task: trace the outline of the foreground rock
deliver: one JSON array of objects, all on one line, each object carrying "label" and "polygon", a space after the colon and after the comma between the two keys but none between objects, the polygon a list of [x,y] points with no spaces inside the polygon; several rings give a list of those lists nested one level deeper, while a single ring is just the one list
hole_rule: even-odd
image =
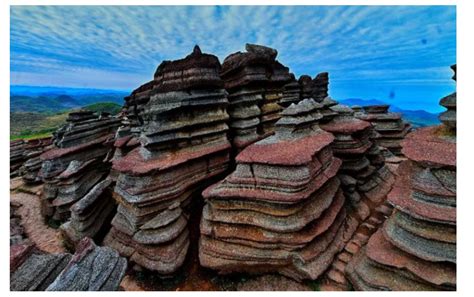
[{"label": "foreground rock", "polygon": [[189,246],[188,218],[192,203],[198,193],[228,167],[230,146],[226,135],[228,128],[226,122],[229,117],[226,110],[228,103],[223,83],[219,75],[220,65],[216,56],[201,53],[200,49],[196,46],[191,54],[184,59],[173,61],[165,61],[160,64],[155,74],[155,87],[150,94],[150,99],[143,107],[141,114],[144,123],[140,126],[140,146],[114,162],[113,170],[118,173],[114,194],[115,199],[119,205],[115,216],[112,221],[112,228],[106,237],[104,243],[114,248],[139,266],[165,275],[174,273],[184,262]]},{"label": "foreground rock", "polygon": [[237,169],[222,181],[207,188],[203,193],[206,203],[203,212],[200,229],[199,258],[202,266],[218,270],[222,273],[238,272],[255,273],[277,272],[297,280],[318,278],[331,263],[334,255],[343,248],[347,234],[352,232],[345,228],[346,211],[344,207],[344,196],[340,187],[340,180],[335,176],[342,162],[333,156],[330,146],[335,138],[329,133],[325,132],[318,127],[318,121],[322,116],[319,111],[321,105],[310,98],[296,105],[292,105],[283,111],[283,117],[276,123],[276,134],[247,147],[236,157]]},{"label": "foreground rock", "polygon": [[28,140],[19,139],[10,142],[10,177],[22,176],[25,182],[31,184],[36,183],[42,180],[36,176],[41,166],[41,162],[38,155],[51,148],[52,138],[50,137]]},{"label": "foreground rock", "polygon": [[120,257],[116,251],[108,247],[97,247],[90,238],[84,238],[79,244],[75,254],[66,266],[52,283],[47,287],[46,291],[114,291],[118,290],[121,281],[125,274],[127,266],[127,262],[125,258]]},{"label": "foreground rock", "polygon": [[456,290],[456,137],[451,129],[452,124],[435,127],[422,128],[410,133],[402,143],[402,152],[408,159],[399,166],[399,176],[392,191],[388,194],[388,200],[396,209],[382,227],[370,239],[368,243],[346,267],[347,274],[356,290]]}]

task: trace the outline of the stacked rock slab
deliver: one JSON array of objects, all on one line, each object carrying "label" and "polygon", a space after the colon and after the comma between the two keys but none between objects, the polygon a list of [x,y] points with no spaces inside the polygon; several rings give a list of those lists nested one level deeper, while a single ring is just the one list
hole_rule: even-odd
[{"label": "stacked rock slab", "polygon": [[121,282],[125,274],[127,266],[127,260],[119,256],[118,252],[108,247],[102,247],[96,246],[94,242],[89,238],[84,238],[80,242],[76,251],[67,265],[46,289],[46,291],[114,291],[118,290]]},{"label": "stacked rock slab", "polygon": [[345,290],[349,289],[349,283],[344,274],[345,267],[356,251],[367,241],[369,237],[391,212],[391,207],[386,204],[386,196],[394,182],[394,177],[385,165],[383,156],[376,143],[371,142],[370,139],[374,129],[371,124],[354,117],[352,108],[342,105],[336,105],[329,108],[338,114],[328,123],[319,125],[326,131],[333,133],[335,137],[332,147],[335,155],[343,161],[338,174],[350,210],[348,214],[348,222],[357,227],[352,237],[346,244],[343,251],[339,253],[325,274],[321,289],[328,290]]},{"label": "stacked rock slab", "polygon": [[[456,131],[456,92],[453,93],[443,98],[440,100],[440,105],[446,108],[448,110],[443,112],[439,115],[439,117],[440,121],[449,129],[453,132],[455,133]],[[454,72],[452,79],[456,81],[456,64],[455,64],[451,66],[451,68]]]},{"label": "stacked rock slab", "polygon": [[19,170],[25,160],[24,153],[26,145],[26,141],[22,139],[18,139],[10,142],[10,179],[19,175]]},{"label": "stacked rock slab", "polygon": [[408,158],[398,168],[399,175],[393,189],[388,196],[388,201],[394,206],[395,210],[385,223],[369,240],[367,244],[346,267],[347,275],[356,290],[456,290],[456,137],[449,124],[418,129],[408,135],[402,143],[402,152]]},{"label": "stacked rock slab", "polygon": [[228,92],[229,106],[228,110],[230,117],[230,138],[234,149],[239,151],[250,144],[263,138],[273,133],[274,124],[280,117],[280,112],[282,108],[279,103],[283,97],[284,85],[290,81],[289,69],[280,64],[276,59],[277,51],[267,47],[257,45],[247,44],[245,53],[239,52],[232,54],[225,58],[222,67],[221,76],[225,84],[225,88]]},{"label": "stacked rock slab", "polygon": [[86,237],[94,238],[98,235],[111,219],[111,215],[115,213],[116,205],[112,198],[112,187],[113,183],[111,179],[106,179],[96,184],[83,198],[82,198],[70,207],[71,215],[70,220],[60,226],[61,232],[64,240],[67,246],[74,247],[82,239]]},{"label": "stacked rock slab", "polygon": [[301,88],[293,73],[290,73],[290,82],[284,85],[283,96],[280,102],[280,105],[285,108],[289,106],[293,103],[297,104],[300,101],[301,97],[300,99]]},{"label": "stacked rock slab", "polygon": [[11,266],[10,290],[15,291],[117,291],[127,268],[126,259],[119,256],[117,252],[107,247],[97,247],[90,238],[84,238],[80,243],[74,255],[66,253],[54,254],[49,254],[41,251],[33,247],[28,251],[22,253],[23,259],[21,263],[15,262],[16,266]]},{"label": "stacked rock slab", "polygon": [[253,273],[277,272],[297,280],[318,278],[330,264],[335,254],[343,248],[347,233],[354,231],[346,228],[346,210],[343,205],[345,200],[336,174],[342,162],[333,156],[330,146],[334,139],[331,134],[318,128],[318,120],[322,117],[318,110],[322,106],[309,98],[296,105],[293,104],[282,112],[282,117],[276,124],[276,134],[249,146],[236,157],[237,166],[234,172],[221,181],[207,188],[203,193],[206,202],[203,212],[200,229],[199,258],[202,266],[217,270],[222,273],[240,272]]},{"label": "stacked rock slab", "polygon": [[52,137],[46,137],[48,138],[43,138],[31,140],[27,142],[28,146],[24,154],[26,160],[23,164],[21,168],[19,169],[19,173],[22,177],[23,181],[27,184],[32,184],[36,183],[41,182],[41,178],[38,175],[38,173],[41,168],[42,161],[41,160],[40,155],[44,152],[52,148]]},{"label": "stacked rock slab", "polygon": [[98,116],[88,111],[77,111],[69,114],[66,124],[55,133],[54,142],[54,148],[41,155],[42,165],[39,175],[45,183],[41,198],[43,215],[54,220],[65,221],[70,217],[70,207],[76,202],[82,198],[99,182],[108,174],[110,166],[108,161],[111,157],[112,151],[112,141],[116,130],[120,122],[118,118],[102,115]]},{"label": "stacked rock slab", "polygon": [[373,129],[370,123],[358,119],[353,116],[353,110],[347,106],[341,105],[337,105],[331,108],[331,109],[339,114],[331,121],[320,125],[322,129],[333,134],[335,137],[332,147],[335,156],[342,160],[342,165],[338,175],[342,183],[342,187],[345,195],[349,200],[353,207],[356,207],[363,197],[367,197],[376,203],[380,202],[386,195],[390,189],[390,185],[392,178],[391,174],[383,165],[383,160],[374,156],[369,156],[369,153],[374,154],[374,145],[370,140],[371,130]]},{"label": "stacked rock slab", "polygon": [[333,117],[337,115],[337,112],[333,111],[331,107],[339,104],[334,100],[328,96],[329,75],[327,72],[323,72],[316,75],[313,80],[309,75],[303,75],[299,78],[298,82],[300,86],[300,98],[313,98],[317,102],[322,104],[322,107],[320,111],[323,117],[320,121],[323,123],[330,121]]},{"label": "stacked rock slab", "polygon": [[183,264],[189,245],[188,221],[190,204],[195,197],[220,174],[228,169],[230,145],[226,135],[228,128],[226,123],[229,117],[226,110],[228,103],[222,81],[219,75],[220,64],[216,56],[201,53],[197,45],[192,53],[182,60],[162,62],[155,73],[156,85],[147,104],[143,107],[140,146],[122,158],[114,161],[113,169],[119,173],[113,195],[119,205],[110,230],[105,239],[105,244],[114,248],[139,266],[164,274],[172,274]]},{"label": "stacked rock slab", "polygon": [[411,125],[403,120],[400,113],[388,112],[389,105],[372,105],[363,107],[364,112],[356,113],[356,116],[360,119],[370,122],[374,126],[375,130],[378,134],[373,140],[380,146],[386,148],[396,156],[402,156],[401,149],[401,142],[409,131],[411,130]]}]

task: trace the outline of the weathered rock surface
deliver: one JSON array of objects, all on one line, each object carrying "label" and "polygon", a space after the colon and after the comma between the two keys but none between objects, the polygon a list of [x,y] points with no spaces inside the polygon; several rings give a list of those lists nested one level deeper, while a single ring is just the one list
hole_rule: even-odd
[{"label": "weathered rock surface", "polygon": [[105,244],[114,248],[138,265],[161,274],[172,274],[183,264],[189,245],[188,217],[190,205],[194,197],[218,175],[228,168],[230,144],[227,138],[228,105],[227,94],[224,84],[219,75],[220,65],[217,57],[202,53],[197,45],[191,54],[180,60],[163,62],[157,69],[149,100],[144,104],[140,115],[142,123],[138,128],[140,133],[139,146],[114,161],[113,170],[118,174],[113,196],[119,205],[115,216],[112,221],[112,228],[106,237]]},{"label": "weathered rock surface", "polygon": [[116,211],[116,206],[112,197],[113,182],[109,178],[98,183],[82,198],[70,207],[71,215],[70,220],[60,226],[63,239],[69,246],[74,247],[81,239],[86,237],[95,238],[96,236],[110,220],[111,214]]},{"label": "weathered rock surface", "polygon": [[237,152],[250,144],[263,138],[273,133],[275,122],[279,119],[282,108],[279,104],[284,96],[284,85],[291,81],[289,69],[276,60],[277,51],[267,47],[258,45],[246,44],[246,52],[240,52],[234,53],[225,58],[220,73],[226,89],[228,93],[229,106],[228,110],[230,118],[229,121],[231,143]]},{"label": "weathered rock surface", "polygon": [[[453,131],[455,134],[456,128],[456,92],[453,93],[443,98],[440,100],[440,105],[446,108],[448,110],[443,112],[439,115],[439,117],[440,121],[449,129]],[[456,80],[456,64],[455,64],[451,66],[451,68],[454,72],[453,78],[451,79]]]},{"label": "weathered rock surface", "polygon": [[388,112],[389,105],[372,105],[372,106],[363,106],[363,112],[359,112],[355,114],[358,118],[369,122],[374,126],[375,130],[378,134],[372,137],[379,146],[386,148],[392,153],[397,156],[403,156],[401,152],[401,142],[411,129],[411,125],[403,120],[400,113]]},{"label": "weathered rock surface", "polygon": [[41,166],[41,161],[38,156],[45,151],[51,148],[52,139],[51,137],[47,137],[43,138],[28,140],[15,140],[10,142],[10,177],[22,176],[25,182],[31,184],[39,182],[41,178],[38,178],[37,174]]},{"label": "weathered rock surface", "polygon": [[76,252],[67,265],[55,279],[46,289],[46,291],[114,291],[118,290],[121,281],[125,274],[127,266],[127,262],[125,258],[119,256],[118,252],[108,247],[97,247],[90,238],[84,238],[78,245]]},{"label": "weathered rock surface", "polygon": [[78,111],[70,114],[67,120],[67,124],[62,127],[55,133],[54,141],[55,147],[41,155],[42,165],[39,175],[45,184],[42,196],[42,211],[44,216],[59,221],[66,221],[70,216],[70,207],[76,202],[82,198],[99,182],[108,174],[110,167],[110,161],[112,150],[112,141],[116,130],[121,120],[104,114],[98,116],[88,111]]},{"label": "weathered rock surface", "polygon": [[393,189],[388,195],[388,202],[394,206],[395,210],[380,229],[370,238],[368,243],[346,267],[346,272],[355,289],[362,290],[456,290],[456,137],[451,124],[447,123],[441,126],[422,128],[410,133],[402,143],[402,153],[408,158],[398,167],[398,177]]},{"label": "weathered rock surface", "polygon": [[339,187],[341,182],[335,176],[342,162],[333,156],[330,146],[334,139],[332,135],[318,128],[318,120],[322,117],[319,112],[320,104],[311,99],[305,99],[297,105],[293,104],[282,112],[282,118],[276,123],[276,134],[247,147],[236,158],[237,165],[236,170],[222,181],[207,188],[203,193],[206,200],[201,223],[201,232],[199,255],[201,265],[218,270],[223,273],[236,272],[258,273],[277,272],[297,280],[318,278],[330,264],[335,254],[342,249],[347,238],[345,218],[344,197]]}]

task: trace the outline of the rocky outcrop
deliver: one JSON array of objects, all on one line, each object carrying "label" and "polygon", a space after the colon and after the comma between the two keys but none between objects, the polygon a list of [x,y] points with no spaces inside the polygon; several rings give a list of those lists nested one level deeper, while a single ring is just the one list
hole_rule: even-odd
[{"label": "rocky outcrop", "polygon": [[11,267],[10,290],[15,291],[109,291],[118,290],[121,281],[124,276],[127,265],[126,259],[119,256],[117,252],[107,247],[97,247],[90,238],[84,238],[79,244],[75,254],[73,255],[67,253],[51,254],[40,251],[34,248],[30,248],[28,252],[22,250],[23,260],[20,264],[16,262]]},{"label": "rocky outcrop", "polygon": [[[439,117],[440,121],[449,129],[455,133],[456,131],[456,92],[453,93],[443,98],[440,100],[440,105],[446,108],[448,110],[443,112],[439,115]],[[452,79],[456,81],[456,64],[455,64],[451,66],[451,68],[454,72]]]},{"label": "rocky outcrop", "polygon": [[277,51],[267,47],[256,45],[246,44],[246,52],[239,52],[232,54],[225,58],[220,74],[224,83],[228,93],[229,107],[228,111],[230,116],[229,124],[230,126],[230,137],[234,150],[239,151],[250,144],[263,138],[273,133],[275,123],[280,117],[280,112],[282,108],[279,104],[283,97],[284,85],[290,81],[289,69],[276,60]]},{"label": "rocky outcrop", "polygon": [[401,114],[388,111],[390,105],[372,105],[363,107],[363,112],[356,113],[356,117],[369,122],[374,126],[375,130],[378,134],[373,137],[374,141],[380,146],[386,148],[396,156],[403,156],[401,152],[401,142],[411,129],[411,125],[403,120]]},{"label": "rocky outcrop", "polygon": [[46,137],[27,141],[27,147],[24,154],[25,161],[22,166],[19,170],[19,174],[23,179],[26,184],[35,184],[41,182],[41,179],[38,175],[42,162],[39,156],[44,152],[52,148],[52,137]]},{"label": "rocky outcrop", "polygon": [[189,209],[194,197],[217,176],[228,168],[230,145],[227,139],[227,92],[219,75],[220,65],[216,56],[202,53],[197,45],[191,54],[182,60],[162,62],[155,73],[155,87],[150,94],[150,99],[143,107],[141,115],[143,123],[140,127],[140,145],[123,157],[114,161],[113,170],[118,173],[114,194],[115,199],[119,205],[112,223],[112,228],[106,237],[105,244],[114,248],[139,266],[164,274],[174,273],[183,263],[189,247],[189,236],[188,225]]},{"label": "rocky outcrop", "polygon": [[105,114],[97,115],[88,111],[78,111],[69,114],[66,125],[60,128],[54,135],[54,148],[41,155],[42,165],[39,175],[45,184],[41,198],[42,202],[42,212],[45,217],[60,221],[66,221],[70,216],[70,207],[76,202],[82,198],[99,182],[106,177],[110,169],[109,160],[112,154],[112,141],[120,120]]},{"label": "rocky outcrop", "polygon": [[398,177],[393,189],[388,195],[388,200],[395,208],[393,214],[387,219],[382,228],[377,231],[346,268],[346,272],[355,289],[366,290],[456,290],[456,137],[449,124],[435,127],[420,128],[409,134],[402,143],[402,153],[408,158],[398,168]]},{"label": "rocky outcrop", "polygon": [[200,229],[199,257],[201,265],[217,270],[222,273],[237,272],[257,273],[276,272],[298,280],[318,278],[331,263],[334,255],[342,249],[349,233],[346,218],[346,210],[343,206],[345,198],[340,187],[340,182],[336,175],[341,163],[340,159],[334,157],[330,146],[334,139],[331,134],[318,128],[318,120],[322,118],[319,109],[323,106],[311,99],[305,99],[297,105],[293,104],[282,112],[282,118],[276,123],[276,134],[247,147],[236,158],[237,166],[235,171],[223,180],[207,188],[203,193],[206,203],[204,207]]},{"label": "rocky outcrop", "polygon": [[94,238],[101,232],[103,228],[109,226],[107,223],[111,221],[111,216],[116,212],[116,205],[112,198],[113,183],[111,179],[106,179],[96,184],[83,198],[82,198],[70,207],[71,215],[70,220],[60,226],[62,237],[67,246],[74,247],[84,237]]},{"label": "rocky outcrop", "polygon": [[40,182],[40,179],[36,176],[41,166],[41,161],[38,156],[45,151],[51,148],[52,138],[50,137],[28,140],[15,140],[10,142],[10,177],[22,176],[25,182],[29,184]]},{"label": "rocky outcrop", "polygon": [[391,209],[386,203],[386,197],[391,188],[394,181],[394,176],[385,165],[383,156],[377,144],[371,141],[371,136],[374,132],[372,125],[368,122],[355,118],[353,109],[343,105],[336,105],[329,108],[338,114],[330,121],[320,125],[322,129],[333,134],[335,138],[332,147],[335,156],[342,160],[342,164],[338,174],[349,208],[348,217],[352,223],[357,228],[352,237],[345,246],[343,251],[339,253],[329,269],[326,273],[323,283],[325,289],[345,290],[349,288],[349,284],[344,274],[344,269],[354,253],[365,243],[369,237],[385,219],[386,215],[391,213]]},{"label": "rocky outcrop", "polygon": [[125,274],[127,266],[127,262],[125,258],[120,257],[116,251],[108,247],[97,247],[90,238],[84,238],[79,244],[75,253],[67,265],[55,279],[46,289],[46,291],[114,291],[118,290],[121,281]]},{"label": "rocky outcrop", "polygon": [[293,103],[297,104],[300,101],[301,97],[300,99],[301,88],[293,73],[290,73],[290,82],[284,85],[283,96],[279,104],[283,107],[285,107],[285,108],[289,106]]}]

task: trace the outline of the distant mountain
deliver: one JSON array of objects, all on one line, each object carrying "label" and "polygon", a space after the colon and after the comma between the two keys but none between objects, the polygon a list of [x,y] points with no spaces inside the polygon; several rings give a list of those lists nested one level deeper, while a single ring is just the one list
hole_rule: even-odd
[{"label": "distant mountain", "polygon": [[108,102],[123,105],[123,98],[130,93],[126,91],[74,88],[42,87],[30,86],[10,86],[10,112],[39,112],[54,113],[71,109],[78,108],[101,102]]},{"label": "distant mountain", "polygon": [[[401,113],[403,118],[412,124],[415,128],[420,127],[436,125],[441,124],[438,118],[438,114],[431,113],[423,110],[408,110],[402,109],[391,103],[390,106],[389,111]],[[348,99],[341,100],[338,102],[349,106],[358,105],[362,106],[373,105],[387,104],[388,103],[375,99],[368,99],[350,98]]]}]

